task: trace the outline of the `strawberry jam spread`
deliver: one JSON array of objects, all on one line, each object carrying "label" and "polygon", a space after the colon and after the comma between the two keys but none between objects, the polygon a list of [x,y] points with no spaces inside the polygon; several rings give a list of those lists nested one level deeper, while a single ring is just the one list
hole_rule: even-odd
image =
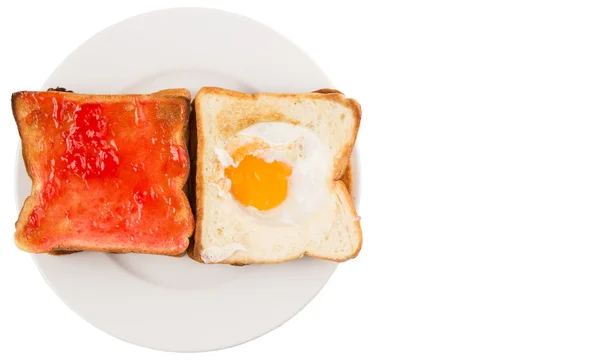
[{"label": "strawberry jam spread", "polygon": [[141,249],[148,252],[168,248],[174,253],[183,252],[187,246],[187,237],[193,228],[191,210],[182,190],[189,171],[189,159],[182,133],[188,114],[185,101],[178,98],[154,98],[147,96],[105,97],[97,102],[81,96],[59,92],[29,93],[22,96],[31,110],[25,121],[24,128],[31,136],[24,138],[23,145],[28,153],[26,157],[30,174],[39,186],[30,216],[23,231],[32,251],[42,252],[55,248],[81,247],[105,250],[123,247]]}]

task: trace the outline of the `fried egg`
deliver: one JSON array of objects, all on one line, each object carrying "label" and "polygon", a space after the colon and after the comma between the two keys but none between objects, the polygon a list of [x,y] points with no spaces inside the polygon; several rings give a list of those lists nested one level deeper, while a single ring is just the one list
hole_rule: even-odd
[{"label": "fried egg", "polygon": [[249,126],[225,141],[224,148],[215,148],[215,154],[220,163],[220,167],[215,184],[221,197],[236,204],[241,213],[257,221],[273,226],[290,225],[299,225],[314,214],[329,192],[331,167],[327,148],[320,137],[306,127],[280,122],[263,122]]}]

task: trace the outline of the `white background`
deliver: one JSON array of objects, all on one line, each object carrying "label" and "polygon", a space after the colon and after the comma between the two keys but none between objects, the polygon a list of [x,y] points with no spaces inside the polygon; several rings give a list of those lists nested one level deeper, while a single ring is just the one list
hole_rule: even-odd
[{"label": "white background", "polygon": [[[0,359],[42,358],[57,355],[62,359],[103,359],[114,357],[153,359],[252,359],[341,358],[354,355],[404,359],[596,359],[600,357],[600,19],[600,10],[593,1],[440,1],[339,3],[332,1],[135,1],[68,2],[56,1],[4,1],[0,7],[0,36],[1,42],[0,93],[2,186],[0,260]],[[216,7],[249,16],[274,28],[304,49],[326,72],[338,89],[359,100],[364,108],[360,134],[363,186],[361,205],[364,246],[359,258],[341,265],[323,291],[296,317],[271,333],[241,346],[205,354],[172,354],[141,348],[115,339],[83,321],[60,301],[42,279],[29,256],[17,250],[12,239],[16,217],[13,192],[14,157],[18,136],[10,108],[10,93],[20,90],[37,90],[65,56],[98,31],[128,17],[151,10],[186,5]]]}]

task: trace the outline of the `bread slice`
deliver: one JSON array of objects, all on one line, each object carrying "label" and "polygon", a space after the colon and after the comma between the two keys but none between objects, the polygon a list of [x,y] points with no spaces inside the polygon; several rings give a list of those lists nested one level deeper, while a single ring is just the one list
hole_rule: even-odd
[{"label": "bread slice", "polygon": [[190,169],[187,139],[191,96],[186,89],[170,89],[151,94],[102,95],[80,94],[52,89],[40,92],[24,91],[12,95],[12,107],[22,144],[22,153],[27,172],[32,181],[32,189],[22,208],[16,223],[15,242],[20,249],[33,253],[67,254],[80,251],[174,255],[184,254],[194,229],[194,221],[190,205],[184,192]]},{"label": "bread slice", "polygon": [[[362,232],[352,197],[346,184],[351,184],[352,176],[350,157],[356,138],[361,118],[361,106],[353,99],[346,98],[340,91],[328,89],[299,94],[265,93],[247,94],[214,87],[201,88],[196,96],[193,104],[196,117],[197,139],[196,170],[196,229],[193,245],[187,250],[190,257],[199,262],[241,265],[259,263],[278,263],[299,258],[305,255],[337,262],[341,262],[357,257],[362,245]],[[225,150],[240,131],[260,123],[285,123],[316,135],[324,147],[323,158],[327,160],[327,172],[323,180],[327,185],[327,191],[321,193],[318,205],[309,208],[310,214],[290,223],[260,221],[254,216],[229,193],[223,193],[222,183],[232,185],[223,179],[224,165],[220,148]],[[295,208],[291,205],[286,211],[295,212]]]}]

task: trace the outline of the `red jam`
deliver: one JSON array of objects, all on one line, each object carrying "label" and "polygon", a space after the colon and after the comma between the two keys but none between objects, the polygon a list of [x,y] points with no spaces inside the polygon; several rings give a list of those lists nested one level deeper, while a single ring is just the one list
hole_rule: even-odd
[{"label": "red jam", "polygon": [[138,97],[130,102],[109,100],[99,103],[70,101],[67,93],[29,94],[26,99],[34,109],[27,118],[25,126],[32,134],[31,173],[43,186],[24,232],[32,248],[42,247],[51,248],[57,245],[71,242],[75,245],[93,242],[94,247],[109,248],[116,243],[143,247],[149,251],[153,248],[179,247],[182,252],[187,244],[185,235],[191,231],[193,219],[185,197],[180,196],[184,178],[189,170],[189,158],[186,150],[175,137],[181,130],[187,115],[184,107],[175,99],[154,100],[148,97]]},{"label": "red jam", "polygon": [[66,166],[62,171],[69,169],[75,174],[83,178],[106,176],[114,174],[119,163],[119,159],[117,153],[118,150],[114,138],[109,144],[107,140],[108,130],[108,119],[102,110],[103,106],[99,104],[83,104],[73,112],[73,122],[68,130],[62,133],[66,146],[66,154],[61,158],[62,164]]}]

